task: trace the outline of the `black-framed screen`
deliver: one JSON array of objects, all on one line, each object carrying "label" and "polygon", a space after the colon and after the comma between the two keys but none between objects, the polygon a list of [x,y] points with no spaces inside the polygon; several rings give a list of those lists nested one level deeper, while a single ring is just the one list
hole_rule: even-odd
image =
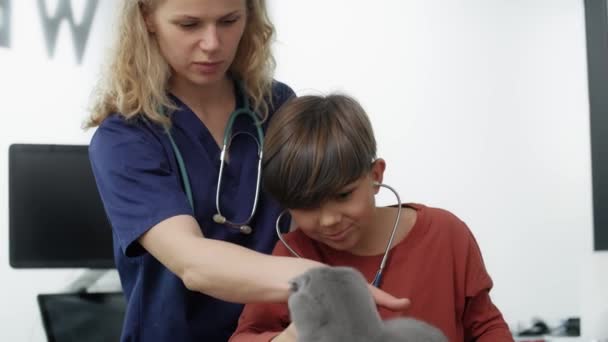
[{"label": "black-framed screen", "polygon": [[119,341],[121,334],[126,308],[126,301],[122,292],[103,292],[95,293],[79,292],[77,293],[42,294],[37,295],[37,300],[42,318],[43,325],[48,342],[96,342]]},{"label": "black-framed screen", "polygon": [[9,148],[9,260],[12,267],[19,268],[94,268],[99,269],[114,268],[111,230],[95,184],[88,156],[88,147],[84,145],[13,144]]},{"label": "black-framed screen", "polygon": [[608,11],[607,0],[585,0],[585,13],[587,44],[588,76],[589,84],[590,120],[591,141],[594,227],[594,250],[608,250]]}]

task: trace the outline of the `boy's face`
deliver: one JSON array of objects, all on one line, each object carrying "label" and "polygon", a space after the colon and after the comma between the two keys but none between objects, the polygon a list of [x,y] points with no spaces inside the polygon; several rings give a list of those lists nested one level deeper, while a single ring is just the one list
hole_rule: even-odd
[{"label": "boy's face", "polygon": [[366,238],[373,234],[376,210],[375,203],[375,195],[378,191],[378,186],[374,182],[381,182],[384,165],[384,160],[377,160],[371,172],[345,187],[340,192],[325,200],[319,207],[303,209],[289,209],[290,213],[297,227],[304,233],[311,238],[325,244],[334,249],[359,254],[365,254],[367,248],[366,244],[370,239]]}]

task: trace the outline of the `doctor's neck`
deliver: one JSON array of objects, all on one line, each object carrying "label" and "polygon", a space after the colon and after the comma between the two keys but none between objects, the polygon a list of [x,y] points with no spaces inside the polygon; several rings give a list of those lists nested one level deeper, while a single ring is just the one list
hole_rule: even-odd
[{"label": "doctor's neck", "polygon": [[202,84],[196,84],[187,79],[181,78],[177,78],[169,80],[169,88],[170,92],[191,107],[194,108],[204,109],[211,106],[216,106],[233,100],[233,81],[227,76],[217,81],[201,85]]}]

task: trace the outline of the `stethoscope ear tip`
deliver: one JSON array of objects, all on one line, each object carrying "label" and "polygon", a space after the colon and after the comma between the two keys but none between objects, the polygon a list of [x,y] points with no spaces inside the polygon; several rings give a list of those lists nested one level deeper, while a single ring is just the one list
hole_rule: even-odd
[{"label": "stethoscope ear tip", "polygon": [[240,232],[246,235],[248,235],[252,233],[252,229],[251,227],[247,225],[244,225],[239,227]]}]

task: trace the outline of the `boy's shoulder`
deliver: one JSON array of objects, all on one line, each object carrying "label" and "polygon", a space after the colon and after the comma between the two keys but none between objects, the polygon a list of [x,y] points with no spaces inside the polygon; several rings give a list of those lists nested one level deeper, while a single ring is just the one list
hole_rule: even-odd
[{"label": "boy's shoulder", "polygon": [[446,209],[436,207],[428,206],[424,204],[418,203],[409,203],[406,205],[413,208],[422,216],[426,216],[426,218],[436,221],[440,221],[444,223],[464,224],[462,220],[458,216],[452,212]]},{"label": "boy's shoulder", "polygon": [[470,232],[469,228],[463,220],[451,211],[446,209],[424,205],[419,203],[409,203],[406,205],[413,208],[417,211],[419,223],[424,226],[427,233],[432,233],[444,235],[452,237],[457,236],[468,236]]}]

